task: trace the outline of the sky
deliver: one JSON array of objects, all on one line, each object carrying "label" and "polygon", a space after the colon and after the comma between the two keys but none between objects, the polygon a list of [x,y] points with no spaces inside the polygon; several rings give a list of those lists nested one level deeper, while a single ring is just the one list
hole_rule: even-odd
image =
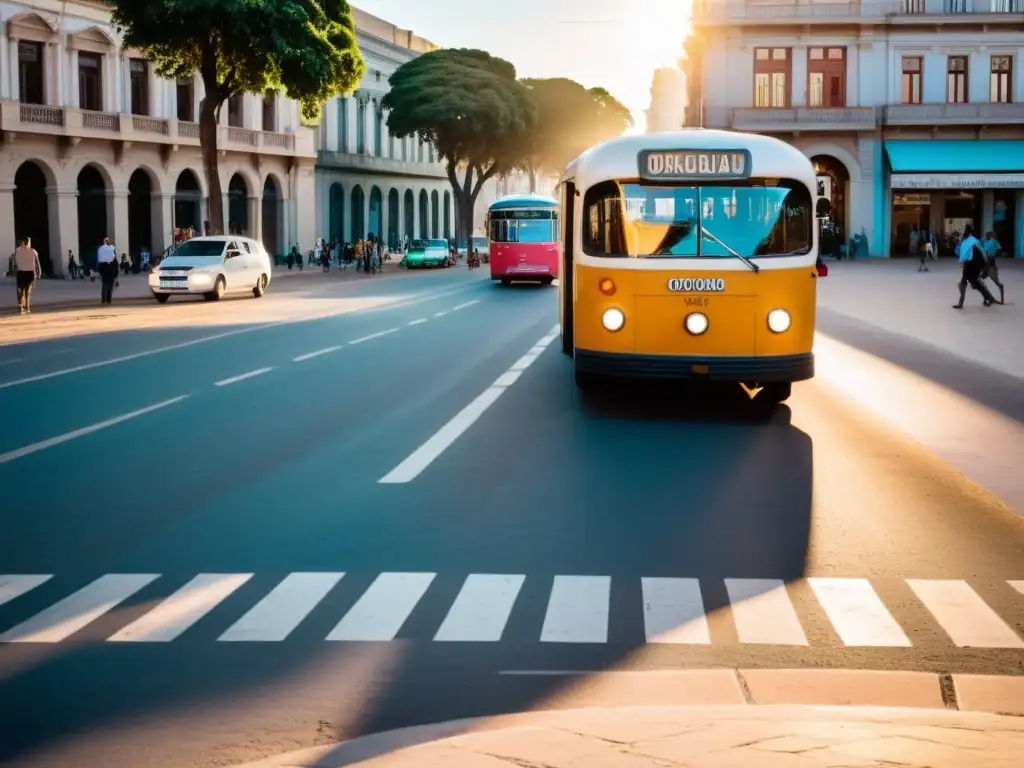
[{"label": "sky", "polygon": [[643,128],[644,110],[648,108],[653,71],[660,66],[673,66],[682,54],[683,42],[689,28],[691,0],[351,0],[352,5],[426,38],[442,47],[469,47],[483,49],[514,64],[520,77],[568,77],[588,87],[603,86],[631,110],[638,127]]}]

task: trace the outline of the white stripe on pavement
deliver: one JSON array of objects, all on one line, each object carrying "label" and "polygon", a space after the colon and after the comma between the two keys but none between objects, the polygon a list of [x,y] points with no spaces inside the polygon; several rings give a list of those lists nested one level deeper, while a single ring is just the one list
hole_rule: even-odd
[{"label": "white stripe on pavement", "polygon": [[[489,387],[397,466],[377,482],[384,484],[401,484],[410,482],[417,477],[483,415],[486,410],[497,400],[518,377],[519,373],[535,361],[536,357],[516,371],[511,369],[501,376]],[[522,364],[526,357],[519,359],[515,365]],[[515,378],[503,378],[514,372]],[[550,333],[541,342],[550,337]]]},{"label": "white stripe on pavement", "polygon": [[698,578],[642,578],[642,590],[646,639],[648,643],[685,644],[710,644],[711,640]]},{"label": "white stripe on pavement", "polygon": [[111,642],[168,642],[174,640],[251,578],[252,574],[207,574],[200,574],[153,609],[109,638]]},{"label": "white stripe on pavement", "polygon": [[343,348],[344,345],[338,345],[319,350],[311,353],[304,354],[294,358],[292,362],[301,362],[331,353]]},{"label": "white stripe on pavement", "polygon": [[307,573],[291,573],[254,607],[219,637],[219,641],[265,642],[282,641],[306,618],[343,577],[344,573]]},{"label": "white stripe on pavement", "polygon": [[908,647],[912,644],[896,620],[887,609],[867,579],[845,578],[812,578],[806,579],[844,645],[868,647]]},{"label": "white stripe on pavement", "polygon": [[349,344],[354,345],[385,336],[397,332],[399,328],[394,328],[372,334],[350,341]]},{"label": "white stripe on pavement", "polygon": [[964,580],[924,580],[908,579],[907,583],[954,643],[960,647],[995,648],[1024,648],[1024,642],[984,601]]},{"label": "white stripe on pavement", "polygon": [[76,430],[1,454],[0,455],[0,464],[2,464],[92,433],[180,402],[188,397],[188,395],[182,395],[99,423]]},{"label": "white stripe on pavement", "polygon": [[472,574],[469,575],[434,638],[435,641],[450,642],[499,642],[525,579],[524,575]]},{"label": "white stripe on pavement", "polygon": [[434,573],[382,573],[373,583],[330,633],[326,640],[333,641],[388,641],[393,640],[436,576]]},{"label": "white stripe on pavement", "polygon": [[439,318],[444,316],[448,314],[450,310],[444,310],[446,311],[441,311],[434,314],[434,317]]},{"label": "white stripe on pavement", "polygon": [[428,322],[428,318],[420,318],[407,323],[408,326],[413,326],[421,324]]},{"label": "white stripe on pavement", "polygon": [[724,579],[740,643],[790,645],[809,645],[783,581],[771,579]]},{"label": "white stripe on pavement", "polygon": [[261,375],[273,370],[273,367],[267,367],[258,369],[236,376],[215,382],[215,386],[219,387],[223,387]]},{"label": "white stripe on pavement", "polygon": [[106,574],[17,626],[0,635],[0,642],[56,643],[65,640],[158,578],[159,574]]},{"label": "white stripe on pavement", "polygon": [[572,643],[607,643],[608,632],[611,580],[610,576],[555,576],[540,637],[541,642]]},{"label": "white stripe on pavement", "polygon": [[474,300],[472,301],[466,302],[453,307],[452,311],[459,311],[463,309],[473,305],[479,303],[479,300]]},{"label": "white stripe on pavement", "polygon": [[53,575],[0,575],[0,606],[32,590],[51,579]]}]

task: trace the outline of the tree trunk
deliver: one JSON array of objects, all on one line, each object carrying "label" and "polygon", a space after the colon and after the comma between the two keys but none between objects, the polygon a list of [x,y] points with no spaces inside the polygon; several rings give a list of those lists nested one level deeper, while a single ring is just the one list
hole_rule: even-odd
[{"label": "tree trunk", "polygon": [[[467,256],[472,250],[472,239],[474,228],[474,220],[475,204],[484,183],[495,174],[496,168],[492,165],[487,171],[482,171],[471,164],[467,165],[465,175],[461,181],[458,178],[454,162],[449,160],[446,168],[448,177],[454,193],[459,221],[457,237],[463,238],[467,249]],[[478,175],[476,181],[473,178],[475,170]]]},{"label": "tree trunk", "polygon": [[217,142],[218,136],[217,114],[219,105],[215,98],[205,95],[200,105],[199,130],[204,173],[206,178],[208,197],[208,213],[209,231],[202,234],[224,234],[224,218],[222,188],[219,173],[219,159]]}]

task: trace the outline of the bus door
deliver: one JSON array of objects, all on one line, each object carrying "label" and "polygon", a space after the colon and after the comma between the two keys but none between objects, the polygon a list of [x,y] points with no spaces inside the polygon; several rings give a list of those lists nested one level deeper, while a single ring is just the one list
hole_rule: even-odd
[{"label": "bus door", "polygon": [[574,338],[573,321],[575,289],[574,284],[574,232],[576,187],[574,181],[568,180],[561,186],[561,211],[559,233],[559,298],[562,352],[571,357],[574,350]]}]

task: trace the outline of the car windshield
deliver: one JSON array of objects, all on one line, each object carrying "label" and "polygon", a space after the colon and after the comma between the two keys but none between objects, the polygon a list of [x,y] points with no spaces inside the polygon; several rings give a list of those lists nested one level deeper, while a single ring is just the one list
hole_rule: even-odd
[{"label": "car windshield", "polygon": [[416,239],[411,241],[409,248],[411,250],[416,250],[421,251],[427,249],[427,240]]},{"label": "car windshield", "polygon": [[202,257],[211,258],[220,257],[224,250],[226,241],[220,240],[193,240],[184,241],[175,251],[172,255],[176,257]]},{"label": "car windshield", "polygon": [[607,257],[649,258],[723,258],[780,256],[807,253],[812,245],[813,204],[810,191],[800,182],[782,179],[754,179],[743,185],[674,186],[654,184],[606,182],[593,186],[585,195],[584,250],[589,255]]},{"label": "car windshield", "polygon": [[432,239],[428,241],[428,246],[432,248],[436,248],[447,249],[448,247],[447,241],[440,239]]}]

